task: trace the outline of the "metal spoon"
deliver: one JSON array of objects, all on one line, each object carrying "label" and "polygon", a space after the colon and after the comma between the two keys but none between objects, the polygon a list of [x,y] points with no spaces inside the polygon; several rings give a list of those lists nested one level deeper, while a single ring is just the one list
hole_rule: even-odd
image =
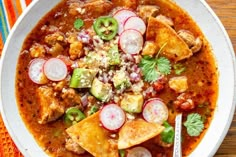
[{"label": "metal spoon", "polygon": [[181,143],[181,139],[182,123],[182,113],[180,113],[176,116],[175,121],[175,135],[174,144],[173,157],[182,157],[182,152]]}]

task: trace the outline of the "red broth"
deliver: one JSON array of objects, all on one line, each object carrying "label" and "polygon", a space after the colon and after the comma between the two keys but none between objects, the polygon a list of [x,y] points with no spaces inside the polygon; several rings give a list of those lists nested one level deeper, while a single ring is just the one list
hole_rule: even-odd
[{"label": "red broth", "polygon": [[[63,88],[69,89],[68,82],[72,74],[74,67],[84,67],[83,63],[80,59],[85,57],[90,51],[94,51],[93,39],[89,39],[88,43],[84,44],[83,55],[75,58],[69,54],[71,44],[69,40],[77,40],[77,35],[83,31],[90,31],[95,20],[101,16],[109,16],[118,9],[124,7],[129,8],[132,12],[137,13],[136,9],[140,5],[152,5],[160,7],[157,15],[163,15],[169,18],[173,23],[172,29],[177,32],[184,29],[190,31],[194,37],[201,37],[203,43],[200,51],[195,53],[190,57],[178,62],[183,69],[180,75],[176,75],[174,67],[177,63],[170,59],[171,67],[171,73],[165,76],[165,83],[156,85],[145,82],[141,71],[141,79],[144,83],[141,93],[142,93],[145,101],[151,98],[161,98],[168,108],[169,113],[168,123],[174,127],[174,121],[175,115],[179,112],[183,112],[183,122],[185,122],[189,114],[194,113],[198,113],[204,122],[204,128],[200,135],[195,137],[189,136],[185,127],[183,125],[182,145],[184,157],[191,153],[202,139],[213,117],[218,91],[218,76],[217,67],[213,55],[211,47],[201,31],[188,14],[171,1],[167,0],[141,1],[111,1],[112,5],[93,6],[96,8],[86,5],[87,1],[73,0],[65,0],[58,5],[39,21],[37,25],[27,37],[24,43],[19,57],[16,78],[16,91],[18,106],[21,116],[30,132],[31,132],[35,139],[45,152],[52,156],[62,157],[67,156],[77,156],[84,157],[93,156],[86,152],[80,155],[65,149],[66,141],[69,137],[65,130],[71,126],[65,123],[65,113],[53,120],[48,121],[44,120],[43,124],[38,123],[42,114],[38,88],[43,86],[52,89],[53,93],[45,102],[52,101],[51,99],[56,99],[65,110],[71,107],[77,107],[88,117],[94,103],[98,109],[107,104],[96,99],[89,91],[89,89],[73,89],[71,93],[75,92],[80,99],[84,94],[88,94],[88,103],[91,105],[81,105],[81,99],[79,100],[73,95],[72,100],[63,94]],[[42,58],[46,60],[58,57],[63,59],[68,67],[68,76],[64,80],[57,82],[58,81],[47,80],[45,84],[40,85],[31,81],[28,74],[30,62],[35,58]],[[189,110],[182,109],[175,105],[177,98],[181,93],[176,92],[170,88],[168,82],[172,77],[187,76],[188,89],[182,93],[191,95],[191,100],[195,105],[193,109]],[[142,146],[146,148],[151,152],[153,157],[160,156],[172,156],[173,144],[161,144],[157,142],[161,135],[157,136],[144,142],[137,146]],[[84,26],[78,30],[74,28],[74,21],[79,18],[84,21]],[[111,98],[110,102],[116,102],[120,104],[121,100],[115,100],[116,94]],[[132,89],[126,89],[118,95],[120,96],[126,92],[132,92]],[[142,118],[142,114],[138,113],[133,117],[138,118]],[[102,46],[106,48],[108,41],[104,41]],[[85,5],[85,10],[81,10],[80,5]],[[161,91],[152,92],[161,86]],[[92,37],[95,35],[93,31],[88,33]],[[149,87],[152,87],[151,94],[147,91]],[[119,70],[119,67],[113,66],[114,70]],[[114,139],[116,142],[118,133],[116,132],[116,138]],[[143,57],[140,51],[139,57]],[[124,56],[120,49],[121,56]],[[98,73],[95,77],[100,77]],[[35,53],[39,53],[38,57]],[[108,79],[108,83],[112,80]]]}]

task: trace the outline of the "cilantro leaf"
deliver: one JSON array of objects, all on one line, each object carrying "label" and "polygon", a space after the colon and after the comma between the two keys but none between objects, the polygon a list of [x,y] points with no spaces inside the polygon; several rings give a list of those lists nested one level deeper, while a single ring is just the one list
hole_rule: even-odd
[{"label": "cilantro leaf", "polygon": [[182,64],[178,63],[173,66],[173,67],[175,71],[176,76],[177,75],[182,75],[180,74],[186,70],[186,66],[185,68]]},{"label": "cilantro leaf", "polygon": [[119,156],[121,157],[125,157],[126,153],[125,150],[119,150]]},{"label": "cilantro leaf", "polygon": [[92,106],[88,113],[90,115],[91,115],[97,112],[99,109],[98,107],[94,105],[95,106]]},{"label": "cilantro leaf", "polygon": [[203,121],[201,116],[197,113],[191,113],[193,114],[189,114],[187,117],[187,121],[183,123],[185,124],[184,125],[187,129],[187,133],[191,136],[199,136],[202,131],[203,131],[204,127]]},{"label": "cilantro leaf", "polygon": [[148,56],[144,56],[141,60],[140,65],[139,63],[139,68],[140,66],[144,76],[144,80],[148,82],[156,81],[158,79],[159,75],[156,68],[156,63],[155,59],[152,58]]},{"label": "cilantro leaf", "polygon": [[161,58],[157,59],[157,63],[158,71],[163,74],[166,75],[170,74],[171,70],[171,67],[170,62],[167,58],[163,57],[159,57]]},{"label": "cilantro leaf", "polygon": [[161,134],[161,138],[163,142],[171,144],[174,142],[174,133],[175,135],[174,129],[168,122],[164,122],[163,124],[165,128],[163,132]]},{"label": "cilantro leaf", "polygon": [[163,57],[158,58],[158,59],[150,57],[151,56],[144,56],[141,60],[139,66],[141,69],[144,76],[144,80],[148,82],[154,82],[159,78],[161,74],[164,75],[170,74],[171,69],[171,65],[169,60],[167,58]]}]

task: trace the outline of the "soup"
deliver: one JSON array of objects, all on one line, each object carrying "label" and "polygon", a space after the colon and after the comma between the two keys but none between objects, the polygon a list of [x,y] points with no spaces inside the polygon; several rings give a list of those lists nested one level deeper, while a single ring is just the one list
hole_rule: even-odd
[{"label": "soup", "polygon": [[178,113],[183,113],[182,142],[183,155],[188,156],[201,140],[210,124],[214,112],[218,91],[218,80],[217,67],[209,44],[196,24],[188,14],[171,1],[159,0],[148,1],[142,0],[137,1],[77,0],[64,0],[44,17],[26,38],[18,62],[16,81],[16,92],[19,111],[26,125],[40,146],[51,156],[78,156],[82,157],[93,156],[142,156],[172,156],[173,150],[175,118]]}]

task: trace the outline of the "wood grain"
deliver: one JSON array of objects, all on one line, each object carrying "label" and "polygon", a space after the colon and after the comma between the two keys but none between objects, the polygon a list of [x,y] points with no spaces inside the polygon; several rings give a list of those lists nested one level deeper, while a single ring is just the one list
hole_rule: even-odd
[{"label": "wood grain", "polygon": [[[236,0],[206,0],[206,1],[212,8],[218,16],[222,22],[226,29],[229,35],[233,45],[235,51],[236,49]],[[229,131],[222,144],[217,152],[215,156],[218,157],[236,157],[236,114],[234,114],[234,119],[232,123]]]}]

